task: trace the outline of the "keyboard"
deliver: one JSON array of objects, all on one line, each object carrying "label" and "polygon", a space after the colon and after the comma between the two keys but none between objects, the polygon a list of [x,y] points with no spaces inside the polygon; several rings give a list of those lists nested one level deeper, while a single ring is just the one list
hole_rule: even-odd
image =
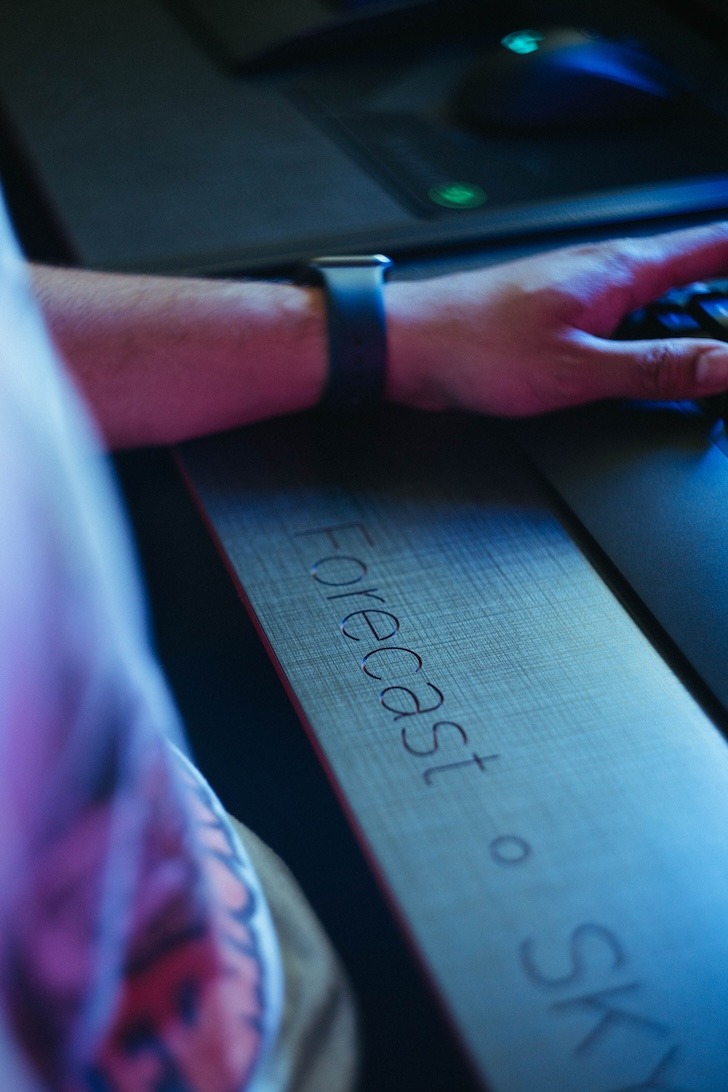
[{"label": "keyboard", "polygon": [[[706,282],[695,282],[671,290],[657,300],[627,316],[615,335],[624,340],[676,337],[709,337],[728,341],[728,279],[717,279]],[[726,418],[728,414],[728,392],[700,400],[700,406],[715,417]]]}]

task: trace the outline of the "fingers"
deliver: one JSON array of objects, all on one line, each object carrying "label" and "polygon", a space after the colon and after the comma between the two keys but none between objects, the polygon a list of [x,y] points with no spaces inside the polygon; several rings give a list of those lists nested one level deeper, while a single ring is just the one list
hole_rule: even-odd
[{"label": "fingers", "polygon": [[728,344],[708,339],[663,339],[651,341],[614,342],[584,337],[581,358],[575,358],[579,374],[574,385],[578,402],[607,398],[632,398],[652,400],[682,400],[713,395],[728,389]]},{"label": "fingers", "polygon": [[619,258],[627,262],[633,277],[634,307],[640,307],[658,297],[672,287],[728,273],[728,222],[724,221],[695,228],[681,230],[643,238],[629,238],[616,240],[611,244]]}]

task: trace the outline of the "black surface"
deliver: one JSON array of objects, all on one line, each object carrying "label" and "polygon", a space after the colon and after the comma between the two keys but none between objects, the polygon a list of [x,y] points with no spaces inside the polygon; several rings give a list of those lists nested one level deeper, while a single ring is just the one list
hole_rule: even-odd
[{"label": "black surface", "polygon": [[209,46],[214,55],[224,63],[246,71],[274,68],[297,62],[316,60],[344,51],[351,53],[363,44],[370,48],[383,37],[404,31],[429,33],[451,25],[454,17],[465,21],[475,10],[482,17],[484,0],[335,0],[219,0],[167,0],[170,6]]},{"label": "black surface", "polygon": [[23,247],[24,253],[31,260],[53,264],[65,264],[71,260],[71,250],[56,220],[50,210],[39,185],[28,169],[23,158],[14,133],[2,111],[0,102],[0,183],[5,204],[10,214],[14,229]]},{"label": "black surface", "polygon": [[728,610],[728,445],[723,424],[693,404],[633,405],[626,404],[554,414],[515,426],[515,431],[533,461],[622,576],[634,602],[637,597],[688,663],[695,676],[716,700],[710,712],[720,717],[719,707],[728,711]]}]

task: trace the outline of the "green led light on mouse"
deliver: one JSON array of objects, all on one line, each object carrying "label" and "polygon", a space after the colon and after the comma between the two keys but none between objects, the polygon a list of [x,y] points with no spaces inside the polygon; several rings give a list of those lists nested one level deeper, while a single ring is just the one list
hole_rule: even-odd
[{"label": "green led light on mouse", "polygon": [[446,208],[459,209],[473,209],[485,204],[488,196],[482,188],[474,184],[458,182],[449,182],[431,188],[428,193],[429,198],[436,204]]},{"label": "green led light on mouse", "polygon": [[531,30],[524,30],[511,33],[501,39],[501,44],[512,52],[523,55],[535,52],[538,50],[543,39],[543,34],[537,31]]}]

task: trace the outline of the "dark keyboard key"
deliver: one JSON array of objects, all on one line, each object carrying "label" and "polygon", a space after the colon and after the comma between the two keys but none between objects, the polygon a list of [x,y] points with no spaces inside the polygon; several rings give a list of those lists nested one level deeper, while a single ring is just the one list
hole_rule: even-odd
[{"label": "dark keyboard key", "polygon": [[703,336],[728,340],[728,281],[721,280],[712,282],[698,282],[672,290],[659,299],[627,316],[618,329],[615,336],[621,339],[648,339],[675,336]]},{"label": "dark keyboard key", "polygon": [[728,297],[723,295],[717,296],[694,297],[689,304],[690,314],[696,321],[696,325],[700,326],[712,336],[728,338]]},{"label": "dark keyboard key", "polygon": [[628,316],[621,325],[616,336],[621,339],[638,339],[683,336],[699,336],[703,333],[700,321],[685,308],[672,304],[666,304],[661,300]]},{"label": "dark keyboard key", "polygon": [[658,309],[653,317],[655,332],[653,336],[699,336],[701,332],[701,323],[685,310],[669,308],[664,310]]}]

